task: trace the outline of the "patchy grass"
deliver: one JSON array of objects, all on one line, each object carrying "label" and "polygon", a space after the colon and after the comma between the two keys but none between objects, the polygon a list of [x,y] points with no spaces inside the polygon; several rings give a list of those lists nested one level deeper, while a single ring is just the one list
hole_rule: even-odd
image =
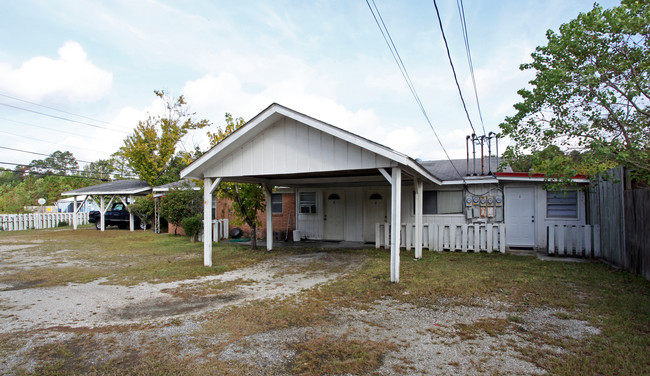
[{"label": "patchy grass", "polygon": [[213,268],[203,266],[202,243],[189,243],[186,237],[163,235],[140,231],[132,232],[121,230],[110,230],[103,232],[91,229],[74,230],[54,230],[7,232],[0,233],[0,242],[11,242],[11,244],[29,244],[36,241],[41,241],[37,246],[20,251],[35,261],[44,256],[55,260],[74,260],[80,266],[44,266],[38,268],[38,273],[34,273],[32,269],[7,269],[0,277],[0,282],[17,288],[62,285],[72,282],[83,283],[106,277],[107,283],[114,284],[132,285],[144,282],[166,282],[222,273],[231,270],[251,265],[273,256],[267,252],[250,250],[244,247],[222,243],[214,244]]},{"label": "patchy grass", "polygon": [[[600,330],[600,334],[582,338],[554,338],[542,333],[520,333],[531,345],[518,347],[522,358],[555,375],[650,374],[650,283],[637,276],[617,271],[598,263],[543,262],[531,257],[491,254],[425,252],[423,260],[413,261],[413,252],[402,252],[400,284],[390,283],[390,255],[385,251],[372,249],[361,251],[330,251],[333,257],[347,252],[363,254],[366,258],[361,268],[333,282],[291,298],[253,302],[205,314],[198,319],[201,327],[191,332],[192,342],[201,344],[203,352],[195,357],[179,357],[174,349],[180,344],[159,343],[127,350],[113,358],[90,361],[84,357],[89,348],[99,347],[110,350],[110,345],[83,332],[75,333],[73,339],[35,348],[32,355],[39,363],[32,374],[211,374],[217,369],[224,374],[278,373],[321,374],[365,374],[377,369],[386,353],[404,345],[399,341],[377,343],[356,335],[354,339],[323,334],[296,341],[291,347],[296,353],[288,369],[261,370],[244,363],[218,361],[217,356],[225,347],[253,335],[286,328],[309,328],[315,333],[330,324],[341,307],[369,309],[375,301],[390,299],[434,310],[449,305],[478,305],[485,301],[508,307],[502,318],[490,318],[452,327],[459,337],[466,340],[482,336],[500,336],[526,325],[525,313],[535,308],[555,308],[557,320],[582,319]],[[25,254],[82,262],[83,266],[41,267],[36,274],[33,270],[5,270],[0,281],[19,288],[56,285],[105,278],[111,283],[126,284],[178,280],[219,273],[247,266],[277,255],[300,252],[296,250],[252,251],[245,247],[217,243],[214,249],[214,268],[202,267],[202,244],[191,243],[185,238],[143,232],[80,230],[67,230],[0,232],[0,242],[19,245],[43,240],[37,247],[21,250]],[[244,279],[225,283],[204,284],[205,290],[185,291],[181,288],[170,292],[182,298],[226,293],[238,285],[250,283]],[[0,346],[0,354],[7,357],[22,344],[12,340]],[[318,261],[295,268],[292,272],[319,272],[323,267]],[[395,372],[410,373],[412,364],[395,365]],[[444,335],[444,331],[437,328],[423,329],[426,334]],[[171,319],[166,325],[178,327],[183,325],[183,319]],[[562,347],[562,352],[546,351],[544,344]]]},{"label": "patchy grass", "polygon": [[352,374],[357,375],[366,374],[380,366],[384,354],[396,348],[395,344],[383,342],[351,340],[344,338],[334,338],[325,336],[320,337],[296,344],[294,348],[298,353],[295,359],[292,373],[303,375],[331,375]]}]

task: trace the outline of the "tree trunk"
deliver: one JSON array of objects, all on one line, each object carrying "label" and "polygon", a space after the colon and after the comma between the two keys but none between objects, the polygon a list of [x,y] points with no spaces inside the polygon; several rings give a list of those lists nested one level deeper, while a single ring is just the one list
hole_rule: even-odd
[{"label": "tree trunk", "polygon": [[251,249],[253,250],[257,250],[256,228],[254,221],[251,226]]}]

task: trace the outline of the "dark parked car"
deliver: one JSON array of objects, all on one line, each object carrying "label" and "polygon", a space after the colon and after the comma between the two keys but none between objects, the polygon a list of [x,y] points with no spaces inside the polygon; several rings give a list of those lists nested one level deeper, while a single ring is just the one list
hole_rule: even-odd
[{"label": "dark parked car", "polygon": [[[105,214],[105,226],[107,227],[112,225],[116,225],[121,229],[129,228],[130,213],[122,202],[115,202],[112,206]],[[89,222],[94,223],[97,229],[101,229],[100,211],[91,211],[89,214]],[[139,217],[134,216],[134,224],[135,228],[140,228],[141,222]]]}]

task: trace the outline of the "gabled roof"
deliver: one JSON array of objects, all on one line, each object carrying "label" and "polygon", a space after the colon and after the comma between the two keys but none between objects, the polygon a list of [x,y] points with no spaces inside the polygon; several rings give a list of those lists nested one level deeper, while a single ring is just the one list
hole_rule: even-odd
[{"label": "gabled roof", "polygon": [[139,180],[120,180],[111,182],[64,192],[60,195],[66,196],[89,195],[140,195],[149,193],[152,189],[150,185],[147,182]]},{"label": "gabled roof", "polygon": [[[244,173],[229,175],[230,169],[226,168],[216,168],[215,164],[224,163],[224,159],[253,140],[282,119],[290,119],[341,142],[351,145],[367,153],[377,156],[381,162],[382,168],[400,165],[406,169],[408,173],[416,175],[431,183],[440,184],[439,180],[415,160],[401,153],[395,151],[385,146],[293,110],[278,104],[273,103],[235,132],[208,151],[187,167],[181,171],[181,177],[200,179],[207,177],[225,177],[244,176]],[[334,167],[330,164],[324,168],[307,171],[299,171],[303,174],[318,172],[344,171],[344,168]],[[267,156],[263,157],[253,162],[263,164]],[[264,175],[256,172],[246,176],[260,176]],[[376,169],[377,165],[370,164],[367,168]],[[301,161],[298,163],[306,163],[309,161]]]}]

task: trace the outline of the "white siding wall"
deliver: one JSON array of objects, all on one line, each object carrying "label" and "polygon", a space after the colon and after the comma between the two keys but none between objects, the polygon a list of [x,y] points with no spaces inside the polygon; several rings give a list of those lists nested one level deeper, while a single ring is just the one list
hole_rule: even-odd
[{"label": "white siding wall", "polygon": [[535,204],[534,208],[535,214],[535,247],[541,249],[545,249],[547,245],[546,230],[547,226],[552,225],[582,225],[586,224],[586,204],[584,191],[578,189],[577,202],[578,217],[574,219],[567,219],[547,218],[547,212],[546,208],[547,202],[547,193],[542,187],[541,183],[506,183],[505,187],[530,187],[534,189]]},{"label": "white siding wall", "polygon": [[344,240],[349,241],[363,241],[363,190],[360,188],[350,188],[345,190],[345,234]]},{"label": "white siding wall", "polygon": [[[464,203],[463,206],[463,213],[457,214],[449,214],[423,215],[423,223],[432,223],[444,225],[458,225],[469,224],[475,222],[492,223],[496,224],[503,223],[503,215],[492,217],[494,218],[475,218],[471,220],[466,219]],[[402,218],[404,223],[415,223],[414,205],[413,200],[414,196],[412,187],[408,185],[404,185],[402,192],[402,198],[403,202],[402,209]],[[497,188],[497,184],[482,184],[478,185],[473,185],[468,188],[473,194],[481,195],[486,193],[490,196],[497,196],[502,197],[501,193]],[[465,190],[461,185],[456,186],[448,186],[438,187],[434,189],[425,187],[425,190],[452,191]],[[495,215],[498,210],[503,210],[503,207],[499,208],[495,207]]]},{"label": "white siding wall", "polygon": [[547,212],[546,208],[547,200],[547,193],[539,184],[536,189],[536,213],[535,218],[539,218],[544,220],[536,221],[536,247],[541,249],[546,248],[547,244],[546,227],[553,225],[586,225],[585,192],[578,189],[577,202],[578,217],[574,219],[569,219],[547,218]]},{"label": "white siding wall", "polygon": [[[314,189],[307,188],[303,189],[298,189],[296,194],[297,229],[300,233],[300,236],[312,239],[322,239],[323,235],[323,195],[321,189]],[[316,213],[312,214],[304,214],[300,213],[300,192],[316,192]]]},{"label": "white siding wall", "polygon": [[233,150],[220,160],[216,162],[208,174],[214,176],[237,176],[311,172],[337,170],[350,170],[387,167],[391,166],[391,160],[347,142],[288,118],[283,118],[261,132],[242,146]]}]

